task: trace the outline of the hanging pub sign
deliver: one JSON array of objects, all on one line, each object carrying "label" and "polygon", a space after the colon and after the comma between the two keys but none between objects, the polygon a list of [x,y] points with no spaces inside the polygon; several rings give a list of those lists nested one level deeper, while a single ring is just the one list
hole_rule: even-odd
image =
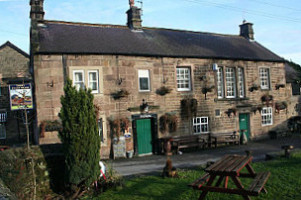
[{"label": "hanging pub sign", "polygon": [[10,102],[12,112],[14,110],[28,109],[32,109],[33,107],[32,88],[30,83],[26,83],[24,84],[11,84],[9,85],[10,97]]}]

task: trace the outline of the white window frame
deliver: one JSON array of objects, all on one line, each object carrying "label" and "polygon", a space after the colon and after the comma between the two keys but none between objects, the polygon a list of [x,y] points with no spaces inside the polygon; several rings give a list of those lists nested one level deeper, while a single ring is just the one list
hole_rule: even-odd
[{"label": "white window frame", "polygon": [[[233,67],[226,67],[225,73],[226,91],[226,97],[229,98],[235,98],[236,96],[236,83],[235,72],[235,68]],[[232,76],[229,76],[230,75]]]},{"label": "white window frame", "polygon": [[273,111],[272,107],[263,107],[261,111],[261,116],[262,120],[261,118],[262,126],[274,125],[273,124]]},{"label": "white window frame", "polygon": [[261,89],[266,90],[270,89],[270,70],[269,68],[265,68],[263,67],[259,69],[259,73],[260,85]]},{"label": "white window frame", "polygon": [[[188,67],[178,67],[176,68],[177,82],[177,90],[180,91],[191,91],[191,69]],[[187,84],[188,84],[188,87],[179,87],[179,86],[183,85]],[[187,74],[186,72],[187,70]],[[184,73],[181,73],[182,72]]]},{"label": "white window frame", "polygon": [[237,68],[238,78],[239,93],[239,97],[241,98],[245,97],[245,93],[244,80],[244,69],[241,67],[239,67]]},{"label": "white window frame", "polygon": [[[75,86],[78,90],[82,87],[78,84],[82,83],[83,87],[85,87],[85,77],[84,70],[73,70],[73,86]],[[75,74],[77,73],[82,73],[82,76],[83,80],[81,81],[76,81],[75,78]]]},{"label": "white window frame", "polygon": [[[209,133],[209,122],[208,117],[194,117],[193,120],[193,130],[194,134],[198,134]],[[202,130],[202,126],[203,126],[205,125],[207,126],[207,130],[203,132]],[[202,119],[206,119],[206,122],[202,122]],[[199,132],[195,132],[195,130],[198,130],[199,129]],[[199,128],[197,128],[198,126]]]},{"label": "white window frame", "polygon": [[223,71],[223,67],[218,67],[217,72],[217,90],[218,98],[223,98],[224,96],[224,82]]},{"label": "white window frame", "polygon": [[[99,93],[99,74],[98,70],[88,70],[87,75],[88,79],[87,77],[88,81],[88,88],[89,88],[91,89],[93,94],[95,93]],[[96,73],[96,80],[91,81],[90,78],[90,73]],[[90,87],[90,83],[95,83],[96,81],[96,90],[94,90]]]},{"label": "white window frame", "polygon": [[[139,92],[149,92],[150,90],[150,71],[148,70],[138,70],[138,78]],[[141,89],[140,80],[140,78],[147,78],[148,80],[148,89]]]},{"label": "white window frame", "polygon": [[103,119],[101,118],[99,118],[97,122],[98,128],[98,132],[99,136],[101,139],[101,143],[104,143],[104,128],[102,127],[104,127],[103,123]]},{"label": "white window frame", "polygon": [[4,123],[0,123],[0,139],[6,139],[6,128]]}]

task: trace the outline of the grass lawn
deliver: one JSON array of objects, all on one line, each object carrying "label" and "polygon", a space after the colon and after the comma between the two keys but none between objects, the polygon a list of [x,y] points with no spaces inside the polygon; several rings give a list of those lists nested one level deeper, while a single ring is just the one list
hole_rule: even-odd
[{"label": "grass lawn", "polygon": [[[178,170],[179,178],[163,178],[159,176],[143,176],[126,180],[125,181],[125,187],[107,191],[95,197],[86,197],[85,199],[116,200],[123,200],[127,199],[132,200],[171,200],[175,199],[186,200],[191,200],[198,199],[200,191],[195,191],[187,185],[204,173],[200,167],[199,169],[187,170]],[[289,159],[282,158],[275,160],[265,162],[251,163],[256,172],[266,171],[270,171],[271,175],[265,187],[269,193],[267,194],[261,193],[259,197],[250,197],[253,199],[282,200],[301,200],[301,152],[296,153]],[[227,200],[244,199],[238,195],[222,194],[209,192],[205,200]],[[247,186],[253,180],[245,178],[241,178],[243,185]],[[229,187],[234,184],[230,181],[230,182]]]}]

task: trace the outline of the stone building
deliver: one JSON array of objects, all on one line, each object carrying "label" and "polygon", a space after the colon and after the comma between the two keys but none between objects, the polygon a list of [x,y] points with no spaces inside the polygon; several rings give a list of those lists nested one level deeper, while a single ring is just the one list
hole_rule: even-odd
[{"label": "stone building", "polygon": [[139,9],[130,0],[130,8],[127,12],[127,26],[102,24],[91,24],[44,20],[43,0],[31,1],[31,41],[34,76],[36,88],[37,116],[38,125],[44,120],[57,120],[60,109],[60,97],[63,93],[63,86],[67,78],[73,79],[74,86],[91,88],[95,98],[95,103],[99,109],[99,133],[102,138],[101,157],[109,157],[111,149],[111,140],[114,136],[116,128],[116,119],[130,119],[130,125],[125,121],[122,128],[125,136],[126,150],[134,150],[138,155],[153,153],[157,150],[156,139],[171,136],[231,132],[244,130],[249,139],[255,139],[267,136],[269,131],[276,129],[286,129],[286,120],[291,116],[296,115],[294,102],[290,102],[290,85],[286,85],[284,63],[283,59],[258,43],[254,38],[253,24],[244,21],[240,26],[240,35],[228,35],[211,33],[143,27]]},{"label": "stone building", "polygon": [[20,144],[26,142],[26,133],[24,123],[22,119],[22,111],[11,111],[10,104],[9,89],[8,85],[11,84],[29,83],[32,79],[29,70],[29,55],[8,41],[4,44],[0,46],[0,139],[1,143],[4,143],[10,145]]}]

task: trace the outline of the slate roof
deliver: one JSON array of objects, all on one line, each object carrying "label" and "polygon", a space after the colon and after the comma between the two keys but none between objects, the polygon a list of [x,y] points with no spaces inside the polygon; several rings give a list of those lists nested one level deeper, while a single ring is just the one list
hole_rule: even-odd
[{"label": "slate roof", "polygon": [[44,26],[40,26],[39,34],[40,46],[39,53],[52,54],[99,54],[122,55],[170,57],[205,58],[228,59],[243,60],[266,61],[283,62],[284,60],[255,41],[250,41],[241,36],[233,35],[226,35],[210,33],[154,28],[143,28],[142,31],[132,31],[127,26],[109,25],[102,25],[75,23],[52,21],[45,21]]},{"label": "slate roof", "polygon": [[297,81],[295,80],[299,80],[301,76],[300,72],[293,68],[289,63],[285,63],[286,80],[287,83],[294,83]]},{"label": "slate roof", "polygon": [[25,52],[13,44],[9,41],[7,41],[7,42],[3,44],[0,46],[0,50],[6,48],[4,47],[9,47],[13,49],[24,56],[24,57],[29,58],[29,55]]}]

